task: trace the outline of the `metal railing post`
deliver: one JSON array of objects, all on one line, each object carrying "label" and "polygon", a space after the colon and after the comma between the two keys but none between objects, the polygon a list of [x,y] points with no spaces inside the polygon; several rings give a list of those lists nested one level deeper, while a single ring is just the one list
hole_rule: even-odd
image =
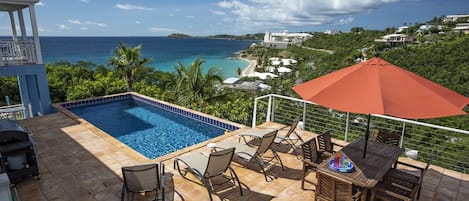
[{"label": "metal railing post", "polygon": [[272,100],[272,96],[269,95],[268,106],[266,118],[266,122],[269,122],[271,118],[271,112]]},{"label": "metal railing post", "polygon": [[272,96],[272,101],[271,112],[271,116],[270,121],[275,122],[275,98],[276,97]]},{"label": "metal railing post", "polygon": [[349,120],[350,114],[348,111],[346,114],[346,121],[345,132],[344,141],[347,142],[348,140],[349,124]]},{"label": "metal railing post", "polygon": [[406,127],[406,123],[404,121],[403,126],[401,133],[401,136],[400,143],[399,147],[402,148],[403,144],[404,136]]},{"label": "metal railing post", "polygon": [[256,119],[257,113],[257,99],[254,100],[253,116],[252,124],[252,128],[256,127],[256,121],[257,117]]},{"label": "metal railing post", "polygon": [[302,117],[303,125],[303,130],[306,130],[306,102],[303,102],[303,119]]}]

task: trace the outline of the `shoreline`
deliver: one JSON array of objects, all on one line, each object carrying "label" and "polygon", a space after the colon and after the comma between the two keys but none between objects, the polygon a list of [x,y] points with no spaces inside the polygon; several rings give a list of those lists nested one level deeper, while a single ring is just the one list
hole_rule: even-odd
[{"label": "shoreline", "polygon": [[241,59],[248,62],[248,64],[242,71],[240,77],[245,77],[249,75],[254,73],[255,71],[255,69],[257,65],[257,60],[255,59],[251,59],[238,57],[238,59]]}]

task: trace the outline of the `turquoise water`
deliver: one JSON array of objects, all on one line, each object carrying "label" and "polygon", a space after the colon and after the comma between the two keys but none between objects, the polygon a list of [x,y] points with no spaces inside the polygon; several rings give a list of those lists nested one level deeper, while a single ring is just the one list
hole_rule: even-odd
[{"label": "turquoise water", "polygon": [[133,100],[124,100],[113,102],[80,107],[69,109],[73,112],[120,141],[148,158],[153,159],[173,152],[218,136],[224,133],[223,129],[182,116],[178,114],[161,109]]},{"label": "turquoise water", "polygon": [[142,57],[149,57],[153,59],[149,65],[158,70],[169,72],[173,72],[177,61],[181,61],[183,64],[188,65],[196,59],[201,58],[205,60],[204,71],[211,67],[216,68],[224,78],[237,75],[237,68],[244,69],[249,64],[245,60],[233,59],[236,52],[249,48],[247,47],[255,41],[245,41],[214,39],[199,38],[181,39],[173,39],[165,37],[41,37],[41,46],[44,62],[49,63],[60,61],[68,61],[74,63],[78,61],[89,61],[98,64],[108,64],[109,59],[112,55],[112,50],[116,48],[120,42],[130,45],[135,45],[142,44]]}]

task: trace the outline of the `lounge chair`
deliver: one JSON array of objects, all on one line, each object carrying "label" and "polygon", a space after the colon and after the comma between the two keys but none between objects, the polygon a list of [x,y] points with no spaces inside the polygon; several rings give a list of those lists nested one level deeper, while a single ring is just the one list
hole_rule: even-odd
[{"label": "lounge chair", "polygon": [[[279,162],[284,171],[284,167],[282,162],[276,151],[271,147],[272,143],[273,143],[277,133],[277,129],[273,131],[264,135],[261,140],[259,146],[255,147],[249,146],[249,144],[245,144],[233,142],[226,142],[218,144],[213,148],[216,150],[220,149],[224,149],[235,148],[236,150],[235,154],[240,158],[246,161],[246,164],[250,164],[248,163],[254,161],[260,166],[261,170],[265,177],[266,181],[271,181],[267,175],[265,171],[265,167],[271,162],[275,159]],[[273,154],[272,157],[264,155],[270,150]]]},{"label": "lounge chair", "polygon": [[[121,201],[124,201],[125,197],[125,192],[127,192],[127,201],[129,198],[129,193],[132,193],[132,201],[134,198],[134,194],[138,193],[155,191],[155,200],[165,200],[164,192],[164,165],[152,164],[146,165],[141,165],[126,167],[122,167],[123,180],[124,180],[121,197]],[[161,194],[161,199],[159,199],[159,194]]]},{"label": "lounge chair", "polygon": [[[278,144],[287,143],[293,150],[296,154],[298,156],[300,156],[300,154],[297,150],[297,148],[296,144],[299,142],[303,143],[304,142],[300,135],[296,132],[296,129],[300,119],[300,115],[293,120],[291,125],[289,126],[284,127],[278,130],[276,138],[274,139],[274,143]],[[243,140],[247,145],[248,141],[245,137],[251,137],[262,138],[263,136],[264,135],[254,134],[249,133],[247,134],[240,134],[240,139],[244,139]],[[275,129],[269,128],[265,128],[265,129],[270,130],[277,130]]]},{"label": "lounge chair", "polygon": [[[180,175],[187,179],[185,176],[189,171],[198,178],[207,189],[209,195],[211,201],[212,199],[212,192],[215,191],[214,185],[220,185],[232,181],[234,185],[238,184],[240,191],[241,196],[243,195],[241,185],[239,180],[234,170],[230,166],[234,153],[235,149],[233,148],[223,150],[210,153],[207,157],[204,153],[198,152],[190,153],[182,155],[178,157],[174,160],[174,169],[177,169]],[[211,179],[215,177],[221,177],[227,180],[222,183],[213,184]],[[179,164],[180,163],[184,164],[187,167],[186,170],[182,170]],[[230,175],[225,174],[229,169]]]}]

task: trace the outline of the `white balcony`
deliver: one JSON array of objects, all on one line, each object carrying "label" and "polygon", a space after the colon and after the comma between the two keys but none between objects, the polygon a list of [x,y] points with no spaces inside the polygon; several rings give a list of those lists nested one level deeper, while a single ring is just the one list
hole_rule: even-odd
[{"label": "white balcony", "polygon": [[0,66],[22,65],[25,64],[33,64],[37,63],[37,56],[34,41],[30,40],[20,40],[16,41],[10,40],[0,40]]}]

